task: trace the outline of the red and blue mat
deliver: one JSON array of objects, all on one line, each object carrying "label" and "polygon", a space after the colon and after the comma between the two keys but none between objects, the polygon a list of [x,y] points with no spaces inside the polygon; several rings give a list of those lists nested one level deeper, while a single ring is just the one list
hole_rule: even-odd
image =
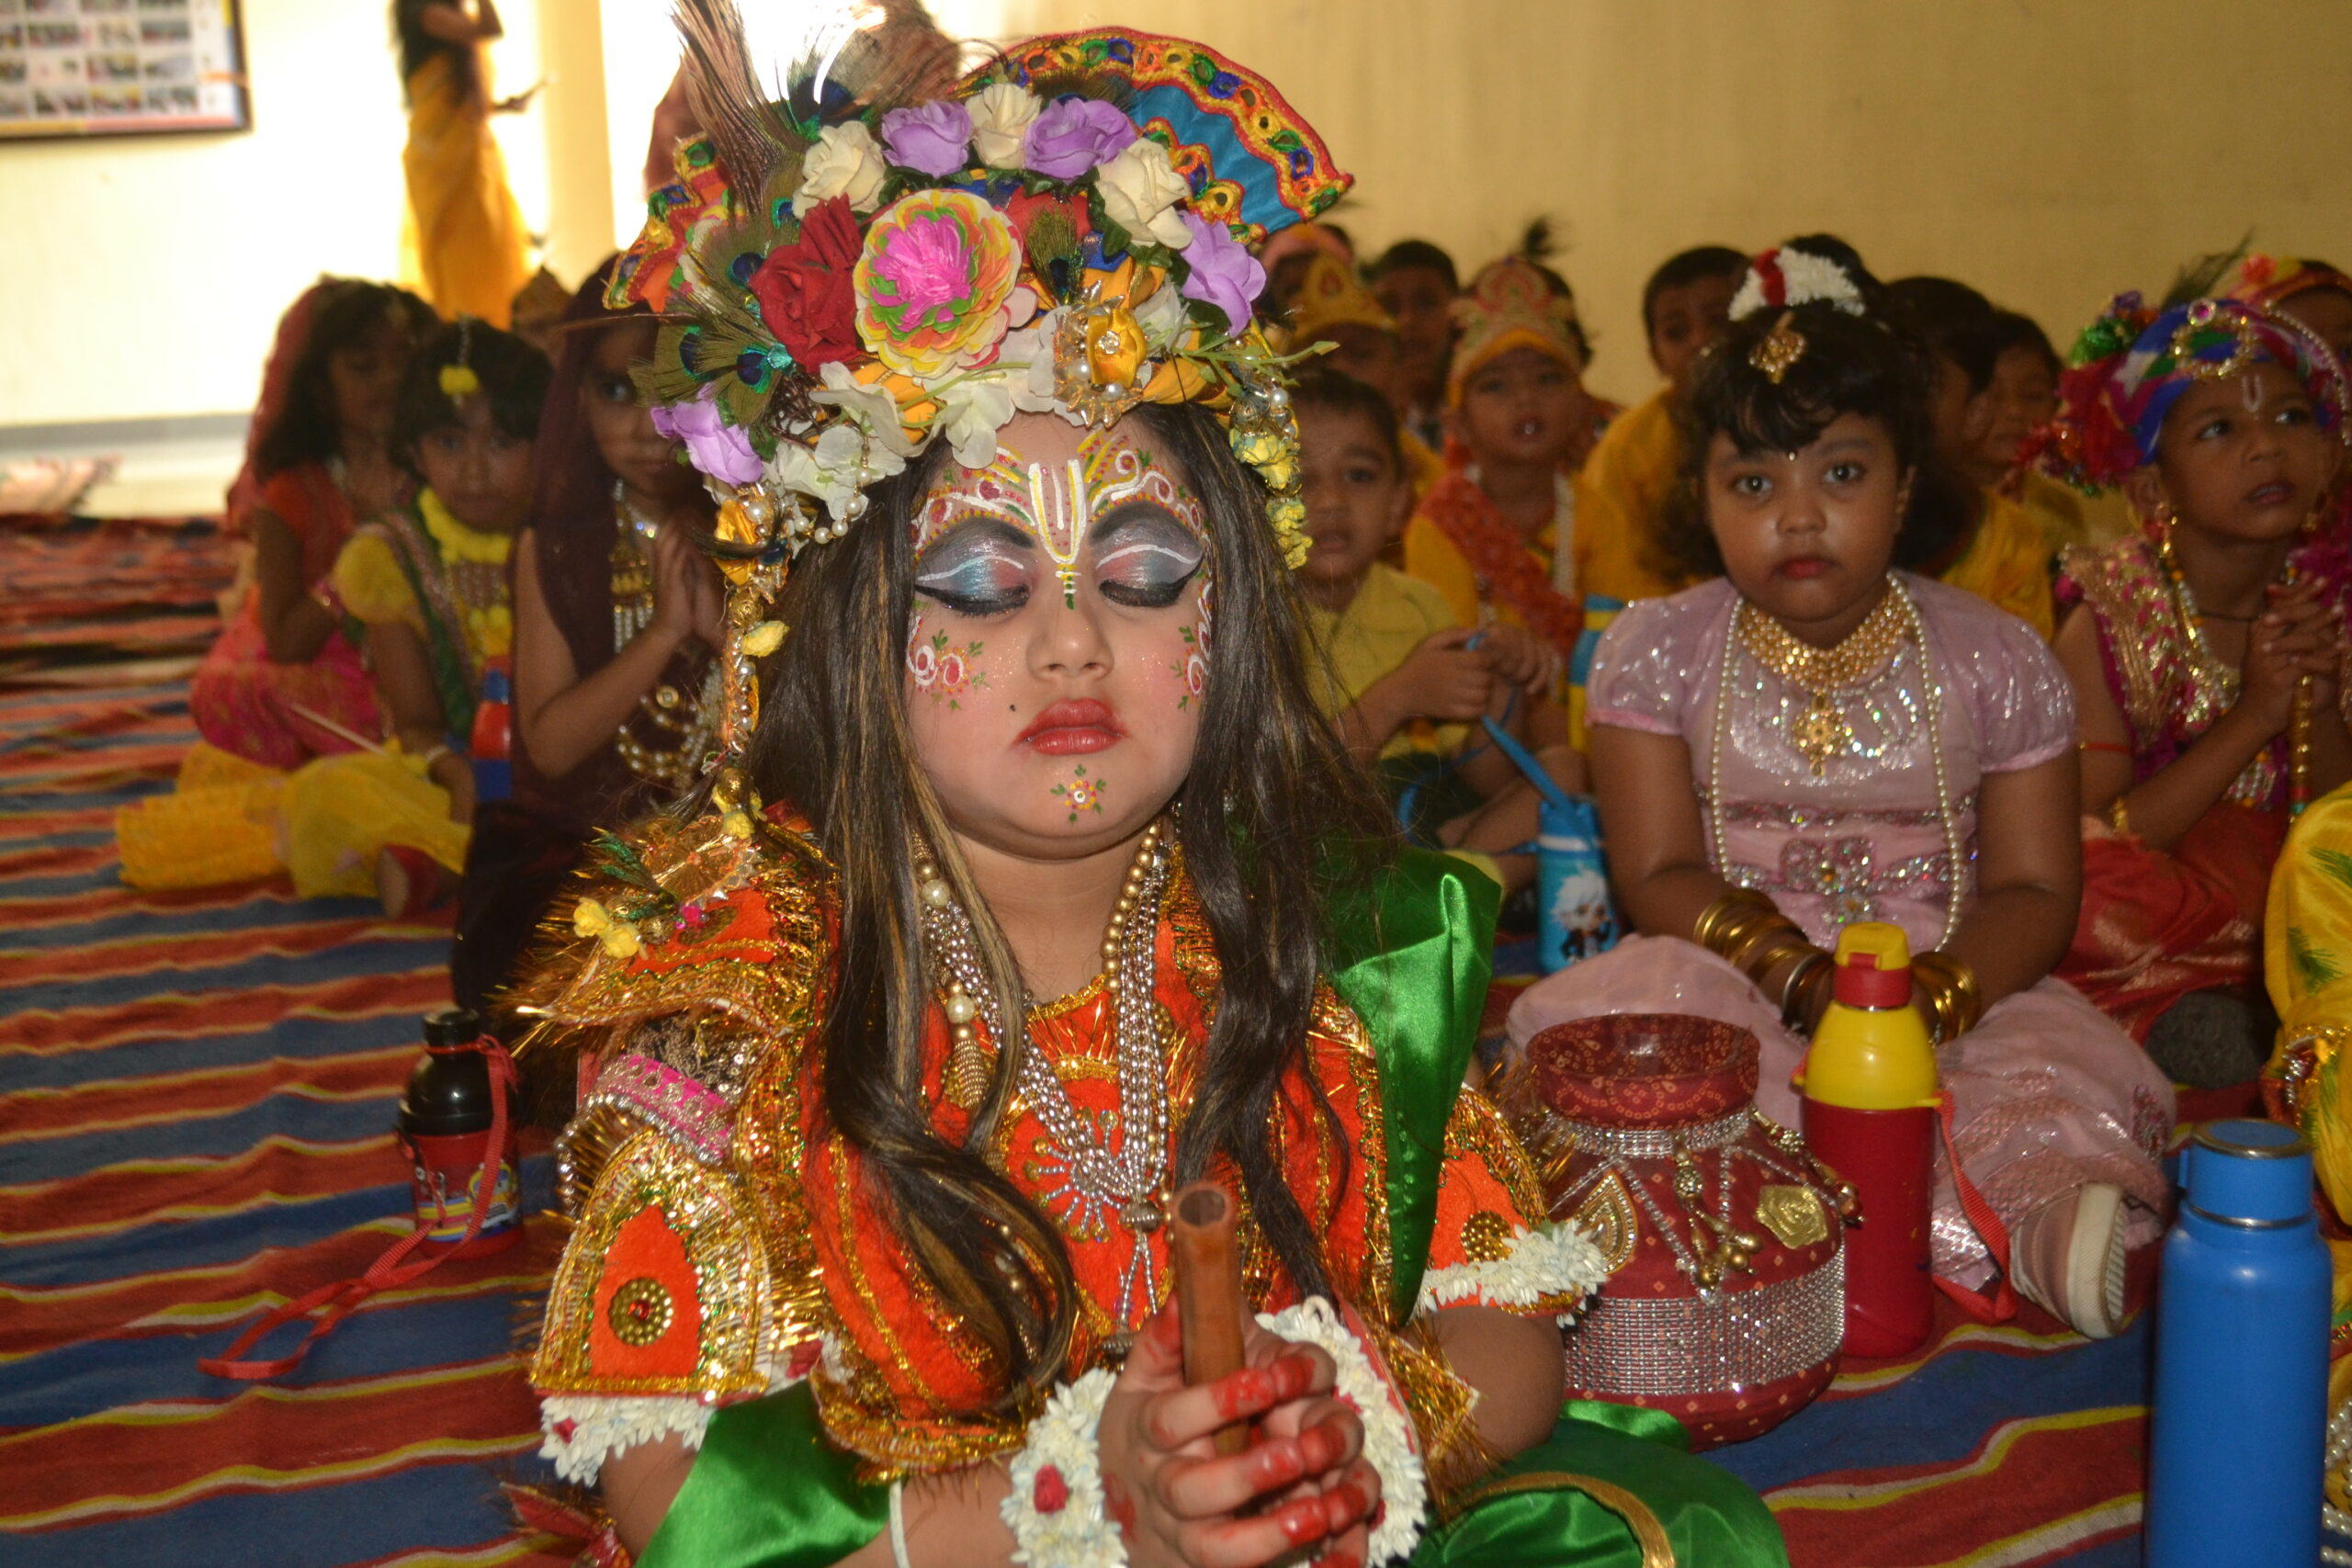
[{"label": "red and blue mat", "polygon": [[[549,1540],[515,1529],[498,1483],[547,1479],[516,1344],[561,1238],[552,1220],[532,1221],[525,1246],[500,1257],[447,1265],[408,1289],[370,1300],[289,1375],[265,1384],[230,1383],[198,1371],[254,1314],[311,1286],[357,1274],[409,1227],[404,1168],[390,1134],[399,1089],[420,1047],[418,1015],[446,1002],[446,929],[390,924],[364,903],[297,901],[282,884],[171,896],[134,893],[117,878],[111,813],[167,784],[189,739],[184,676],[228,567],[209,526],[0,525],[0,578],[14,589],[0,614],[0,1560],[14,1568],[550,1564]],[[1797,1568],[2119,1568],[2134,1562],[2144,1438],[2145,1330],[2089,1347],[2044,1320],[1985,1330],[1951,1317],[1919,1358],[1848,1370],[1823,1400],[1771,1435],[1715,1456],[1764,1494],[1783,1525]],[[548,1202],[545,1157],[526,1167],[530,1206]]]}]

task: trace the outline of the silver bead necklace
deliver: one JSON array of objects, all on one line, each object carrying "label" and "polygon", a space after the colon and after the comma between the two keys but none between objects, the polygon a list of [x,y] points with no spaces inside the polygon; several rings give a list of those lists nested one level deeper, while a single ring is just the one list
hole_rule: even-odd
[{"label": "silver bead necklace", "polygon": [[[1074,1105],[1049,1059],[1030,1042],[1015,1063],[1019,1093],[1044,1127],[1042,1202],[1074,1240],[1107,1240],[1114,1219],[1129,1235],[1130,1253],[1122,1275],[1115,1320],[1124,1331],[1154,1307],[1159,1292],[1148,1236],[1161,1224],[1168,1189],[1170,1113],[1155,982],[1159,915],[1171,870],[1159,823],[1146,830],[1102,942],[1115,1021],[1119,1110],[1092,1119]],[[978,1104],[986,1069],[979,1066],[976,1025],[983,1025],[1001,1050],[1012,1037],[997,1013],[996,994],[980,962],[969,918],[928,851],[918,841],[914,863],[924,950],[951,1031],[951,1054],[946,1074],[948,1096],[967,1108]]]}]

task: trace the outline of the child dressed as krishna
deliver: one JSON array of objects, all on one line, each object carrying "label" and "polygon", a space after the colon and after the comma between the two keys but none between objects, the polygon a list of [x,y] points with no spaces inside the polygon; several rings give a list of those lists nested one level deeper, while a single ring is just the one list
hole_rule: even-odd
[{"label": "child dressed as krishna", "polygon": [[[700,809],[612,840],[572,919],[581,939],[539,976],[545,1048],[580,1051],[584,1096],[561,1146],[560,1184],[574,1222],[534,1367],[550,1458],[605,1500],[603,1561],[717,1565],[1502,1564],[1783,1564],[1780,1535],[1758,1502],[1656,1413],[1562,1403],[1561,1331],[1606,1271],[1584,1235],[1545,1224],[1526,1161],[1485,1100],[1459,1089],[1487,976],[1492,887],[1392,846],[1380,804],[1312,703],[1287,566],[1304,549],[1294,429],[1280,364],[1250,324],[1263,277],[1248,244],[1334,201],[1348,181],[1272,87],[1197,45],[1113,28],[1033,41],[953,83],[896,69],[889,34],[862,35],[784,105],[763,102],[724,0],[682,5],[699,124],[614,291],[668,321],[643,379],[724,500],[713,547],[733,583],[724,668],[731,748]],[[1186,1385],[1165,1217],[1168,1194],[1205,1177],[1238,1197],[1249,1364],[1227,1378]],[[1212,1433],[1250,1421],[1252,1446],[1222,1455]]]}]

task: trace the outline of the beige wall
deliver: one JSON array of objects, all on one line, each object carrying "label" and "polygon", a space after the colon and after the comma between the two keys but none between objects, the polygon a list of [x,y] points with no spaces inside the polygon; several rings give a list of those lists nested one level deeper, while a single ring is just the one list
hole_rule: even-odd
[{"label": "beige wall", "polygon": [[[2352,263],[2352,4],[2338,0],[948,0],[934,9],[966,34],[1019,33],[1129,17],[1212,43],[1274,78],[1361,181],[1340,218],[1368,245],[1422,233],[1473,265],[1504,248],[1533,214],[1556,217],[1569,246],[1563,263],[1600,339],[1595,385],[1623,397],[1652,385],[1636,317],[1641,278],[1671,250],[1707,240],[1752,249],[1808,228],[1843,231],[1883,273],[1948,271],[2041,318],[2062,343],[2114,288],[2162,285],[2179,258],[2255,231],[2258,244]],[[379,0],[247,0],[258,130],[252,135],[0,146],[0,270],[15,289],[0,334],[0,425],[243,410],[278,308],[321,269],[387,276],[398,265],[402,118]],[[666,65],[613,52],[668,47],[638,17],[657,1],[600,0],[512,0],[497,73],[510,90],[551,69],[558,82],[532,115],[501,122],[519,196],[569,282],[633,220],[630,182]]]},{"label": "beige wall", "polygon": [[[406,120],[383,0],[245,0],[244,27],[255,122],[250,134],[137,137],[0,144],[0,276],[10,279],[8,303],[0,316],[0,425],[65,423],[248,410],[278,311],[321,271],[383,277],[397,276],[405,197],[401,161]],[[500,118],[499,134],[527,221],[536,231],[547,224],[549,181],[541,111]],[[520,89],[540,75],[537,17],[531,0],[510,0],[492,69],[505,90]],[[593,28],[596,0],[549,0],[550,9],[582,7]]]},{"label": "beige wall", "polygon": [[1562,265],[1600,340],[1594,384],[1620,397],[1654,386],[1639,328],[1638,292],[1648,269],[1677,249],[1713,240],[1751,250],[1814,228],[1841,231],[1884,276],[1933,269],[1958,276],[2041,320],[2062,349],[2109,293],[2124,287],[2162,288],[2181,257],[2231,244],[2251,226],[2259,245],[2352,262],[2352,11],[2342,0],[1006,0],[1007,28],[1036,31],[1148,14],[1153,28],[1209,42],[1272,77],[1360,180],[1338,218],[1363,243],[1427,235],[1472,265],[1510,245],[1528,217],[1553,214],[1569,244]]}]

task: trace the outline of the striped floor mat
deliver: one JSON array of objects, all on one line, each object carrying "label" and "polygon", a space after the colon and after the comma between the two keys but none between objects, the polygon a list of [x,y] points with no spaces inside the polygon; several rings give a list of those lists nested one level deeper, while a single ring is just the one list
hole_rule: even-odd
[{"label": "striped floor mat", "polygon": [[[408,1228],[404,1165],[390,1134],[396,1098],[419,1046],[418,1014],[446,1002],[446,928],[389,925],[368,904],[298,901],[285,886],[156,896],[127,890],[117,878],[110,816],[125,801],[165,786],[191,734],[182,680],[109,679],[201,644],[226,559],[209,529],[0,529],[0,579],[40,592],[53,614],[46,627],[17,600],[0,632],[0,1560],[18,1568],[112,1563],[293,1568],[550,1562],[511,1528],[498,1481],[538,1478],[533,1407],[514,1350],[517,1302],[542,1276],[560,1243],[545,1220],[505,1256],[448,1266],[355,1314],[294,1375],[266,1384],[230,1383],[197,1371],[255,1312],[313,1285],[356,1274]],[[531,1167],[537,1208],[546,1204],[544,1157]]]}]

